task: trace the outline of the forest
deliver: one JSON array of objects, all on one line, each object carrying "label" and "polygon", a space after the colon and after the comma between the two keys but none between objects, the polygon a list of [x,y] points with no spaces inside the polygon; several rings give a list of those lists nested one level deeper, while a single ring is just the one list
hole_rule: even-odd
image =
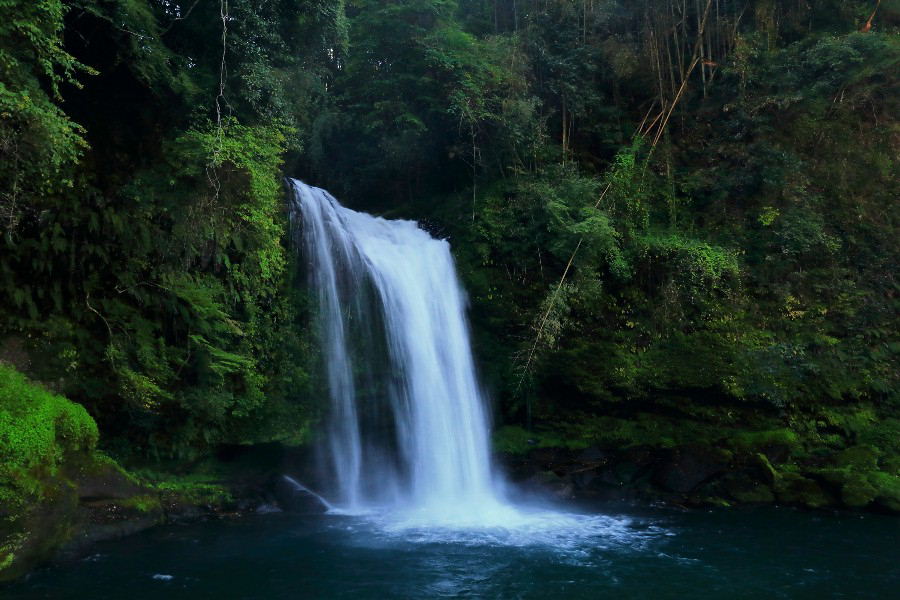
[{"label": "forest", "polygon": [[0,580],[20,575],[72,535],[71,518],[87,471],[124,480],[136,490],[118,503],[159,520],[167,504],[228,504],[238,494],[222,476],[223,456],[302,453],[321,436],[329,398],[308,270],[286,202],[288,176],[328,190],[350,209],[415,221],[435,237],[448,240],[466,292],[476,366],[490,399],[494,449],[511,471],[537,471],[558,491],[593,486],[578,479],[588,449],[598,449],[632,497],[698,506],[766,504],[900,513],[900,210],[900,0],[0,0]]}]

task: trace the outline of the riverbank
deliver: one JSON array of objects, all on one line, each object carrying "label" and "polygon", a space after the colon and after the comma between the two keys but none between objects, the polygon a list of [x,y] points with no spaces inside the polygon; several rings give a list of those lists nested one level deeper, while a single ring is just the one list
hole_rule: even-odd
[{"label": "riverbank", "polygon": [[62,464],[52,477],[42,481],[40,500],[22,504],[18,511],[8,511],[0,524],[0,582],[18,579],[42,564],[71,561],[88,555],[98,543],[124,538],[159,526],[215,520],[236,520],[250,515],[295,511],[313,513],[325,510],[313,498],[294,489],[283,477],[285,458],[292,453],[274,444],[257,447],[226,449],[218,456],[201,461],[156,465],[156,470],[138,467],[128,471],[100,452],[70,459]]},{"label": "riverbank", "polygon": [[525,488],[560,498],[661,503],[695,507],[775,504],[813,509],[864,510],[900,514],[900,419],[867,403],[836,407],[820,406],[806,413],[801,412],[776,414],[745,406],[703,406],[693,402],[691,414],[684,414],[665,406],[650,407],[621,416],[582,415],[580,420],[530,432],[517,427],[502,427],[495,435],[495,445],[512,480]]},{"label": "riverbank", "polygon": [[96,424],[84,408],[30,380],[10,367],[0,364],[0,547],[0,581],[15,580],[39,564],[58,556],[77,556],[98,541],[123,537],[161,524],[223,516],[237,516],[272,501],[277,488],[271,484],[272,471],[258,468],[259,458],[250,455],[250,462],[240,460],[166,465],[166,470],[126,469],[98,449],[99,436]]}]

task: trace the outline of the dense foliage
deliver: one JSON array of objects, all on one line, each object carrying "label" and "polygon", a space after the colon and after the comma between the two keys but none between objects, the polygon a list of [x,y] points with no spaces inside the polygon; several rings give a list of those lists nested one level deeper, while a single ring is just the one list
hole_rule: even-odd
[{"label": "dense foliage", "polygon": [[0,450],[4,458],[0,468],[0,502],[4,506],[0,518],[4,518],[11,512],[22,507],[18,504],[26,500],[33,502],[43,500],[38,477],[53,475],[68,454],[92,452],[98,440],[97,426],[82,407],[33,385],[20,374],[5,366],[0,366]]},{"label": "dense foliage", "polygon": [[28,517],[45,504],[56,503],[73,485],[61,471],[75,463],[83,464],[92,461],[98,438],[98,427],[83,407],[37,386],[9,367],[0,364],[0,455],[3,459],[0,463],[0,580],[4,580],[19,558],[21,549],[27,545],[33,532],[40,529],[28,523]]},{"label": "dense foliage", "polygon": [[594,418],[643,419],[648,414],[731,415],[736,406],[824,440],[853,406],[883,420],[898,413],[897,189],[900,98],[900,4],[894,0],[804,2],[761,0],[232,0],[194,2],[175,0],[0,0],[0,337],[7,360],[23,345],[30,372],[85,405],[98,422],[107,445],[124,456],[194,455],[222,444],[301,439],[319,405],[309,373],[316,354],[309,331],[302,270],[291,252],[280,178],[290,174],[326,187],[355,207],[421,219],[434,232],[450,237],[470,292],[476,340],[502,423],[564,427],[576,422],[595,424],[571,435],[599,436]]},{"label": "dense foliage", "polygon": [[127,451],[143,454],[192,454],[218,444],[301,437],[310,413],[304,403],[306,341],[299,320],[303,305],[295,300],[291,255],[284,240],[281,170],[284,153],[297,148],[296,131],[312,93],[295,95],[311,76],[304,66],[341,27],[332,6],[305,6],[298,14],[296,2],[229,2],[226,14],[208,2],[189,5],[138,0],[69,2],[49,0],[40,3],[4,2],[2,111],[3,251],[0,257],[3,302],[2,327],[13,341],[26,341],[35,376],[60,382],[58,387],[90,408],[104,430],[127,441]]}]

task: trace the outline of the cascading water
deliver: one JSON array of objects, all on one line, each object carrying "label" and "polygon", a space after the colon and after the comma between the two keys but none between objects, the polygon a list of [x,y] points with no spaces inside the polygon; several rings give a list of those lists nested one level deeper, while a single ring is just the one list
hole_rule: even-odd
[{"label": "cascading water", "polygon": [[312,286],[318,294],[328,384],[332,404],[325,462],[337,483],[336,502],[348,509],[359,510],[391,503],[445,519],[452,515],[469,519],[504,509],[492,476],[488,420],[475,372],[467,328],[464,296],[457,278],[448,242],[433,238],[412,221],[382,219],[344,208],[327,192],[292,179],[293,199],[291,214],[302,230],[303,248],[309,263]]},{"label": "cascading water", "polygon": [[318,295],[323,353],[332,405],[321,464],[326,480],[334,482],[334,489],[326,492],[335,513],[362,515],[382,532],[417,541],[460,542],[466,544],[543,545],[580,552],[586,542],[595,548],[600,539],[631,539],[628,519],[563,512],[546,507],[514,505],[506,500],[505,484],[493,471],[489,442],[489,421],[475,372],[465,313],[466,304],[447,241],[433,238],[412,221],[383,219],[344,208],[326,191],[291,179],[292,197],[290,212],[295,230],[302,231],[302,251],[307,258],[312,286]]}]

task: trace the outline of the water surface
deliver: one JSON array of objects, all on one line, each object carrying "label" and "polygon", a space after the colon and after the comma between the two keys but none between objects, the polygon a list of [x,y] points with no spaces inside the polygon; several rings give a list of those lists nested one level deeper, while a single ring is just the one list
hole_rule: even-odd
[{"label": "water surface", "polygon": [[556,530],[508,531],[501,528],[473,531],[393,526],[378,518],[327,515],[303,517],[279,514],[160,528],[118,541],[99,544],[86,559],[38,570],[28,580],[0,590],[1,598],[181,599],[212,598],[260,599],[331,598],[593,598],[893,598],[900,589],[900,519],[888,516],[815,514],[785,509],[684,511],[636,511],[584,517],[580,533],[569,521]]}]

